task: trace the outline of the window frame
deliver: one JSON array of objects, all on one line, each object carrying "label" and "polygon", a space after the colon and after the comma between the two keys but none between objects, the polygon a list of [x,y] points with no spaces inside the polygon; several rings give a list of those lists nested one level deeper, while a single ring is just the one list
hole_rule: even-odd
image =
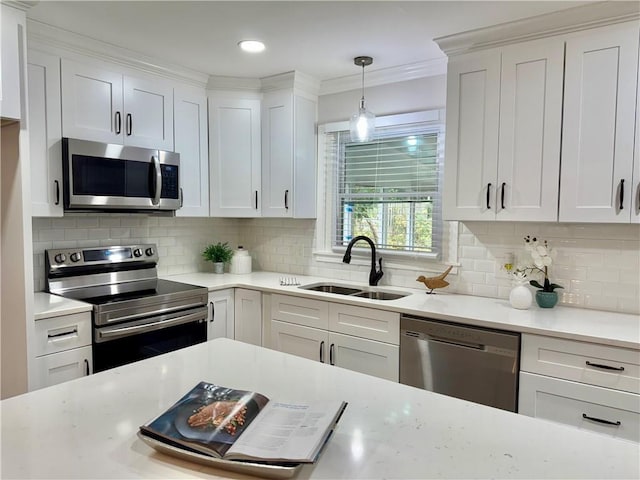
[{"label": "window frame", "polygon": [[[327,133],[349,130],[349,121],[321,124],[318,128],[318,218],[316,224],[316,236],[313,254],[316,262],[341,263],[346,247],[334,246],[333,239],[335,232],[335,214],[336,202],[334,197],[336,180],[335,167],[326,157],[327,141]],[[389,250],[382,250],[380,255],[385,257],[385,265],[389,268],[404,270],[427,272],[439,272],[444,265],[458,266],[458,222],[450,222],[439,219],[442,225],[440,249],[439,253],[423,253]],[[413,123],[430,123],[441,126],[440,133],[445,134],[444,127],[445,121],[443,108],[424,111],[376,117],[376,127],[390,127]],[[354,248],[352,264],[370,264],[368,248]],[[440,183],[442,187],[442,169],[441,171]]]}]

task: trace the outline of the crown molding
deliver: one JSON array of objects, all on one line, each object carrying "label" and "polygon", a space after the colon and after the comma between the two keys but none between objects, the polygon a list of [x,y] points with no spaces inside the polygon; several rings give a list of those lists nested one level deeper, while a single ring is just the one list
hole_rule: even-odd
[{"label": "crown molding", "polygon": [[39,1],[34,1],[24,0],[20,1],[16,0],[2,0],[2,5],[9,6],[20,10],[25,11],[39,3]]},{"label": "crown molding", "polygon": [[295,92],[298,91],[312,95],[317,97],[320,87],[320,81],[313,77],[299,71],[292,71],[279,74],[260,78],[261,85],[263,93],[287,88],[293,88]]},{"label": "crown molding", "polygon": [[157,59],[120,47],[97,40],[43,23],[27,19],[27,39],[29,48],[34,48],[58,55],[65,55],[62,52],[90,57],[100,61],[104,61],[150,74],[193,85],[202,88],[206,87],[209,75],[177,65],[162,62]]},{"label": "crown molding", "polygon": [[[447,58],[444,57],[416,63],[381,69],[368,71],[366,73],[366,86],[370,87],[394,83],[428,77],[446,74]],[[324,95],[338,93],[346,91],[355,90],[361,88],[361,73],[322,81],[320,86],[319,95]]]},{"label": "crown molding", "polygon": [[223,76],[216,76],[212,75],[208,77],[207,90],[240,91],[244,91],[261,92],[261,83],[259,79],[254,78]]},{"label": "crown molding", "polygon": [[636,20],[640,19],[640,2],[634,1],[602,1],[515,21],[441,37],[433,39],[448,57],[485,49],[520,42],[565,34],[612,24]]}]

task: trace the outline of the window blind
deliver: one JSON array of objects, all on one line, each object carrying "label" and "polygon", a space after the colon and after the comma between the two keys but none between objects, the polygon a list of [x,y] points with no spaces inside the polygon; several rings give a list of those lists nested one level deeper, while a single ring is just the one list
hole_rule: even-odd
[{"label": "window blind", "polygon": [[365,143],[352,143],[349,139],[349,132],[333,132],[327,140],[327,151],[336,159],[334,180],[336,194],[334,247],[344,247],[357,235],[368,235],[380,249],[400,252],[439,253],[442,229],[440,214],[440,169],[443,141],[441,131],[431,126],[414,124],[391,127],[377,132],[376,140]]}]

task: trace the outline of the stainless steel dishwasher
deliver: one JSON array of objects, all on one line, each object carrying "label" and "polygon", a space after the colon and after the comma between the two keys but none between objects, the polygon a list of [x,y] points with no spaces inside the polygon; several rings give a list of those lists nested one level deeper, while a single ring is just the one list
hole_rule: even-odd
[{"label": "stainless steel dishwasher", "polygon": [[469,326],[402,314],[400,326],[400,383],[514,412],[517,412],[517,395],[520,349],[520,334],[516,333]]}]

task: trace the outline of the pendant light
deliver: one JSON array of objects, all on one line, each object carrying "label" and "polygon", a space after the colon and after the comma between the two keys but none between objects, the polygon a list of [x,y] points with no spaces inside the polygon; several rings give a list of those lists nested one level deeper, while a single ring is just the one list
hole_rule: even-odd
[{"label": "pendant light", "polygon": [[350,137],[352,142],[365,142],[369,141],[373,138],[375,129],[375,115],[366,109],[365,105],[364,88],[364,67],[371,65],[373,61],[372,57],[364,56],[359,56],[354,58],[354,65],[362,67],[362,95],[358,112],[351,117],[350,124]]}]

